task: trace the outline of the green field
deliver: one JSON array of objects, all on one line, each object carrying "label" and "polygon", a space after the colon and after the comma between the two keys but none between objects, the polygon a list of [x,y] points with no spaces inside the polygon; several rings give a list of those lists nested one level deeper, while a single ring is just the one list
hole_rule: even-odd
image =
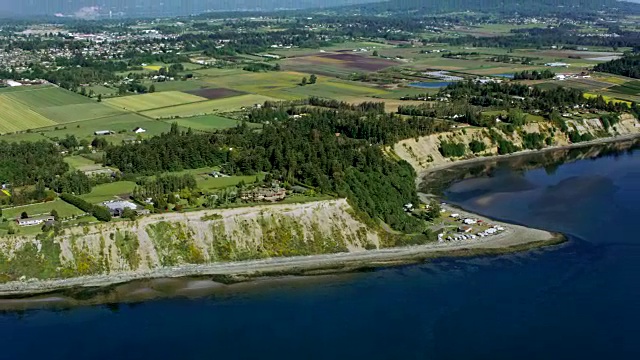
[{"label": "green field", "polygon": [[13,99],[22,103],[28,107],[33,108],[43,108],[75,104],[93,103],[93,101],[87,97],[56,87],[34,87],[29,90],[5,94]]},{"label": "green field", "polygon": [[60,124],[89,120],[113,116],[126,113],[124,111],[110,106],[95,102],[90,103],[65,105],[44,108],[35,110],[42,115]]},{"label": "green field", "polygon": [[70,165],[73,169],[83,171],[101,167],[93,161],[82,156],[78,156],[74,155],[75,156],[68,156],[64,158],[64,161]]},{"label": "green field", "polygon": [[621,85],[614,86],[608,89],[610,91],[616,92],[629,95],[639,95],[640,93],[640,81],[631,81],[625,83]]},{"label": "green field", "polygon": [[80,196],[80,197],[89,202],[95,204],[106,201],[115,199],[118,195],[130,194],[136,186],[135,182],[127,181],[120,181],[118,182],[103,184],[95,186],[89,194],[85,194]]},{"label": "green field", "polygon": [[57,123],[39,114],[22,103],[10,97],[6,93],[1,95],[0,96],[0,134],[21,131],[54,125]]},{"label": "green field", "polygon": [[41,130],[46,137],[53,138],[55,137],[62,138],[68,135],[73,135],[77,137],[92,140],[95,136],[93,132],[103,130],[110,130],[117,133],[113,135],[105,136],[105,138],[113,143],[118,143],[123,140],[128,139],[135,139],[139,135],[132,132],[136,127],[140,127],[146,130],[142,137],[157,135],[164,132],[168,132],[171,124],[160,121],[153,120],[134,113],[125,113],[125,114],[104,118],[94,120],[90,120],[72,124],[68,124],[63,128],[58,127],[58,131],[51,127]]},{"label": "green field", "polygon": [[151,82],[150,80],[144,81],[144,85],[149,86],[153,84],[157,92],[176,91],[181,91],[198,90],[198,89],[211,87],[211,85],[201,80],[189,79],[191,80],[179,81]]},{"label": "green field", "polygon": [[243,70],[240,68],[205,68],[207,69],[202,69],[194,71],[194,74],[197,76],[217,77],[235,75],[240,75],[247,74],[247,71]]},{"label": "green field", "polygon": [[104,100],[107,104],[127,110],[136,111],[136,112],[141,111],[191,103],[207,100],[206,99],[198,96],[176,91],[166,91],[147,94],[126,96]]},{"label": "green field", "polygon": [[[229,88],[249,93],[268,95],[273,91],[288,88],[294,88],[299,85],[303,77],[308,77],[310,75],[296,72],[280,71],[282,72],[250,73],[234,76],[225,76],[216,78],[212,78],[209,82],[216,85],[215,87]],[[318,77],[318,81],[322,81],[324,77]]]},{"label": "green field", "polygon": [[[235,127],[241,123],[240,121],[219,116],[215,115],[205,115],[203,116],[199,116],[188,118],[183,118],[171,120],[167,120],[168,123],[176,122],[179,126],[187,128],[191,128],[195,130],[208,131],[230,128]],[[249,126],[256,125],[254,124],[248,123]]]},{"label": "green field", "polygon": [[238,110],[242,107],[249,107],[255,104],[261,104],[267,101],[278,101],[278,99],[260,95],[249,94],[228,98],[218,99],[195,103],[176,106],[148,111],[142,113],[143,115],[158,119],[163,119],[178,117],[187,117],[217,113],[224,113]]},{"label": "green field", "polygon": [[243,181],[247,184],[251,184],[255,182],[264,178],[264,175],[253,175],[249,176],[234,176],[219,178],[215,178],[208,176],[200,176],[196,178],[198,187],[202,189],[217,189],[229,187],[234,186]]},{"label": "green field", "polygon": [[9,219],[14,219],[20,216],[22,212],[26,212],[31,217],[50,214],[52,210],[56,210],[61,218],[66,218],[83,214],[83,211],[59,199],[51,202],[41,203],[11,208],[2,209],[3,217]]},{"label": "green field", "polygon": [[373,87],[361,85],[354,83],[348,83],[329,81],[325,81],[323,77],[323,80],[319,80],[318,83],[304,86],[299,86],[293,89],[285,89],[281,92],[288,93],[305,98],[311,96],[336,99],[340,101],[340,97],[349,96],[384,95],[386,91]]}]

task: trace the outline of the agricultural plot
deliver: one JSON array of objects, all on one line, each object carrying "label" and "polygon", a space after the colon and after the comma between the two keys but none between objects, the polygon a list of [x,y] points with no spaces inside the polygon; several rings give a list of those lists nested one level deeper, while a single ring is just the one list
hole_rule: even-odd
[{"label": "agricultural plot", "polygon": [[300,95],[305,98],[311,96],[327,98],[331,98],[339,100],[343,97],[354,97],[370,95],[381,95],[387,93],[383,90],[367,86],[338,82],[328,82],[322,81],[315,84],[297,87],[294,89],[286,89],[281,92],[289,92],[296,95]]},{"label": "agricultural plot", "polygon": [[292,88],[299,85],[303,77],[309,77],[309,75],[303,73],[283,71],[283,72],[248,73],[236,76],[228,76],[211,79],[211,83],[223,88],[228,88],[249,93],[269,95],[274,91],[286,88]]},{"label": "agricultural plot", "polygon": [[55,122],[39,114],[24,104],[14,99],[6,94],[2,94],[0,97],[0,134],[21,131],[55,125]]},{"label": "agricultural plot", "polygon": [[66,218],[83,214],[83,211],[59,199],[49,202],[2,209],[3,217],[9,219],[16,219],[25,211],[29,217],[33,217],[51,214],[52,210],[56,210],[61,218]]},{"label": "agricultural plot", "polygon": [[[95,136],[94,131],[108,130],[112,131],[116,134],[105,136],[105,139],[113,143],[118,143],[124,140],[137,138],[139,136],[150,136],[157,135],[170,130],[170,124],[163,122],[152,120],[140,115],[133,113],[125,113],[125,114],[93,120],[85,121],[70,125],[63,129],[56,130],[51,127],[42,130],[45,136],[51,138],[57,137],[62,138],[67,135],[73,135],[81,139],[92,140]],[[136,127],[140,127],[146,130],[145,134],[139,135],[132,132]]]},{"label": "agricultural plot", "polygon": [[[214,115],[203,115],[205,116],[200,116],[170,120],[165,120],[170,123],[176,122],[180,126],[186,128],[191,128],[195,130],[206,131],[213,131],[223,129],[232,128],[238,126],[241,122],[237,120],[227,118]],[[256,124],[246,123],[250,126],[260,126]]]},{"label": "agricultural plot", "polygon": [[113,116],[126,113],[124,111],[96,102],[89,103],[65,105],[61,106],[55,106],[35,110],[42,115],[60,124],[89,120]]},{"label": "agricultural plot", "polygon": [[624,100],[622,99],[618,99],[612,96],[606,95],[603,93],[585,93],[584,96],[586,98],[594,98],[601,95],[606,102],[622,103],[626,103],[627,105],[631,105],[631,101]]},{"label": "agricultural plot", "polygon": [[88,202],[95,204],[102,202],[119,198],[127,198],[133,191],[136,185],[135,182],[127,181],[119,181],[117,182],[102,184],[95,186],[90,193],[79,196]]},{"label": "agricultural plot", "polygon": [[27,107],[36,109],[76,104],[82,104],[93,103],[93,101],[86,97],[60,88],[52,87],[38,87],[29,90],[9,93],[4,95],[22,103]]},{"label": "agricultural plot", "polygon": [[165,92],[160,92],[138,95],[134,95],[110,99],[105,100],[106,103],[113,106],[137,112],[147,110],[173,106],[192,103],[207,100],[205,98],[183,92],[173,91],[169,91]]},{"label": "agricultural plot", "polygon": [[261,104],[267,101],[278,101],[278,99],[260,95],[248,94],[234,97],[207,101],[157,109],[141,113],[146,116],[158,119],[163,119],[179,117],[187,117],[218,113],[223,113],[238,110],[243,107],[248,107],[257,104]]},{"label": "agricultural plot", "polygon": [[210,84],[200,80],[192,79],[187,80],[172,81],[158,82],[153,82],[149,80],[144,81],[144,86],[149,86],[153,85],[156,89],[156,93],[162,92],[173,91],[184,91],[195,90],[210,87]]},{"label": "agricultural plot", "polygon": [[311,72],[328,75],[333,75],[337,73],[372,72],[379,71],[394,66],[401,65],[398,62],[385,59],[357,55],[350,53],[332,53],[326,54],[299,57],[286,59],[282,64],[288,69],[306,72]]},{"label": "agricultural plot", "polygon": [[238,91],[234,90],[225,88],[208,88],[206,89],[202,89],[186,91],[185,92],[190,94],[211,100],[236,96],[242,95],[245,93]]},{"label": "agricultural plot", "polygon": [[612,87],[608,89],[609,91],[630,95],[640,95],[640,81],[631,81],[623,84]]},{"label": "agricultural plot", "polygon": [[205,69],[194,70],[194,74],[199,76],[216,77],[247,74],[248,73],[240,68],[209,68]]}]

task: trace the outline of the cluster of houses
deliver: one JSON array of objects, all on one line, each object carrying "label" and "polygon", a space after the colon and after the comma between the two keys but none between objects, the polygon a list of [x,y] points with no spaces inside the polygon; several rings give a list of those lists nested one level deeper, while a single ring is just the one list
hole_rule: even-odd
[{"label": "cluster of houses", "polygon": [[[490,225],[485,223],[481,220],[470,218],[464,218],[459,215],[461,214],[453,213],[449,216],[457,220],[461,223],[458,229],[458,233],[456,234],[450,235],[445,238],[445,233],[438,234],[438,242],[451,241],[455,241],[472,240],[492,236],[504,231],[506,231],[504,227],[497,225]],[[483,225],[487,228],[485,230],[474,232],[474,225]]]}]

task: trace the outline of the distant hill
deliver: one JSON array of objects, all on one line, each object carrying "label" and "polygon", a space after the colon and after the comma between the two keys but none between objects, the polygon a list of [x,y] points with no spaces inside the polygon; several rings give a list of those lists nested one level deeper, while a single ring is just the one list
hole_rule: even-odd
[{"label": "distant hill", "polygon": [[512,13],[517,12],[521,14],[546,14],[606,11],[629,11],[640,12],[640,5],[630,2],[614,0],[391,0],[386,2],[358,6],[362,9],[377,12],[417,11],[423,13],[445,13],[469,11],[491,13]]}]

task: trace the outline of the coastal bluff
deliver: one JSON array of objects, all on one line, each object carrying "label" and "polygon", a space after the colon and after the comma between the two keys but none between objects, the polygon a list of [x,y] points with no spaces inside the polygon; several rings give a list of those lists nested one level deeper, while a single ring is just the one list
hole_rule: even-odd
[{"label": "coastal bluff", "polygon": [[58,235],[20,236],[0,238],[0,283],[69,278],[83,276],[110,275],[151,271],[155,269],[175,267],[190,264],[205,264],[282,257],[356,252],[383,247],[379,234],[358,220],[353,210],[345,199],[296,204],[284,204],[191,212],[152,215],[132,222],[124,221],[66,229]]}]

